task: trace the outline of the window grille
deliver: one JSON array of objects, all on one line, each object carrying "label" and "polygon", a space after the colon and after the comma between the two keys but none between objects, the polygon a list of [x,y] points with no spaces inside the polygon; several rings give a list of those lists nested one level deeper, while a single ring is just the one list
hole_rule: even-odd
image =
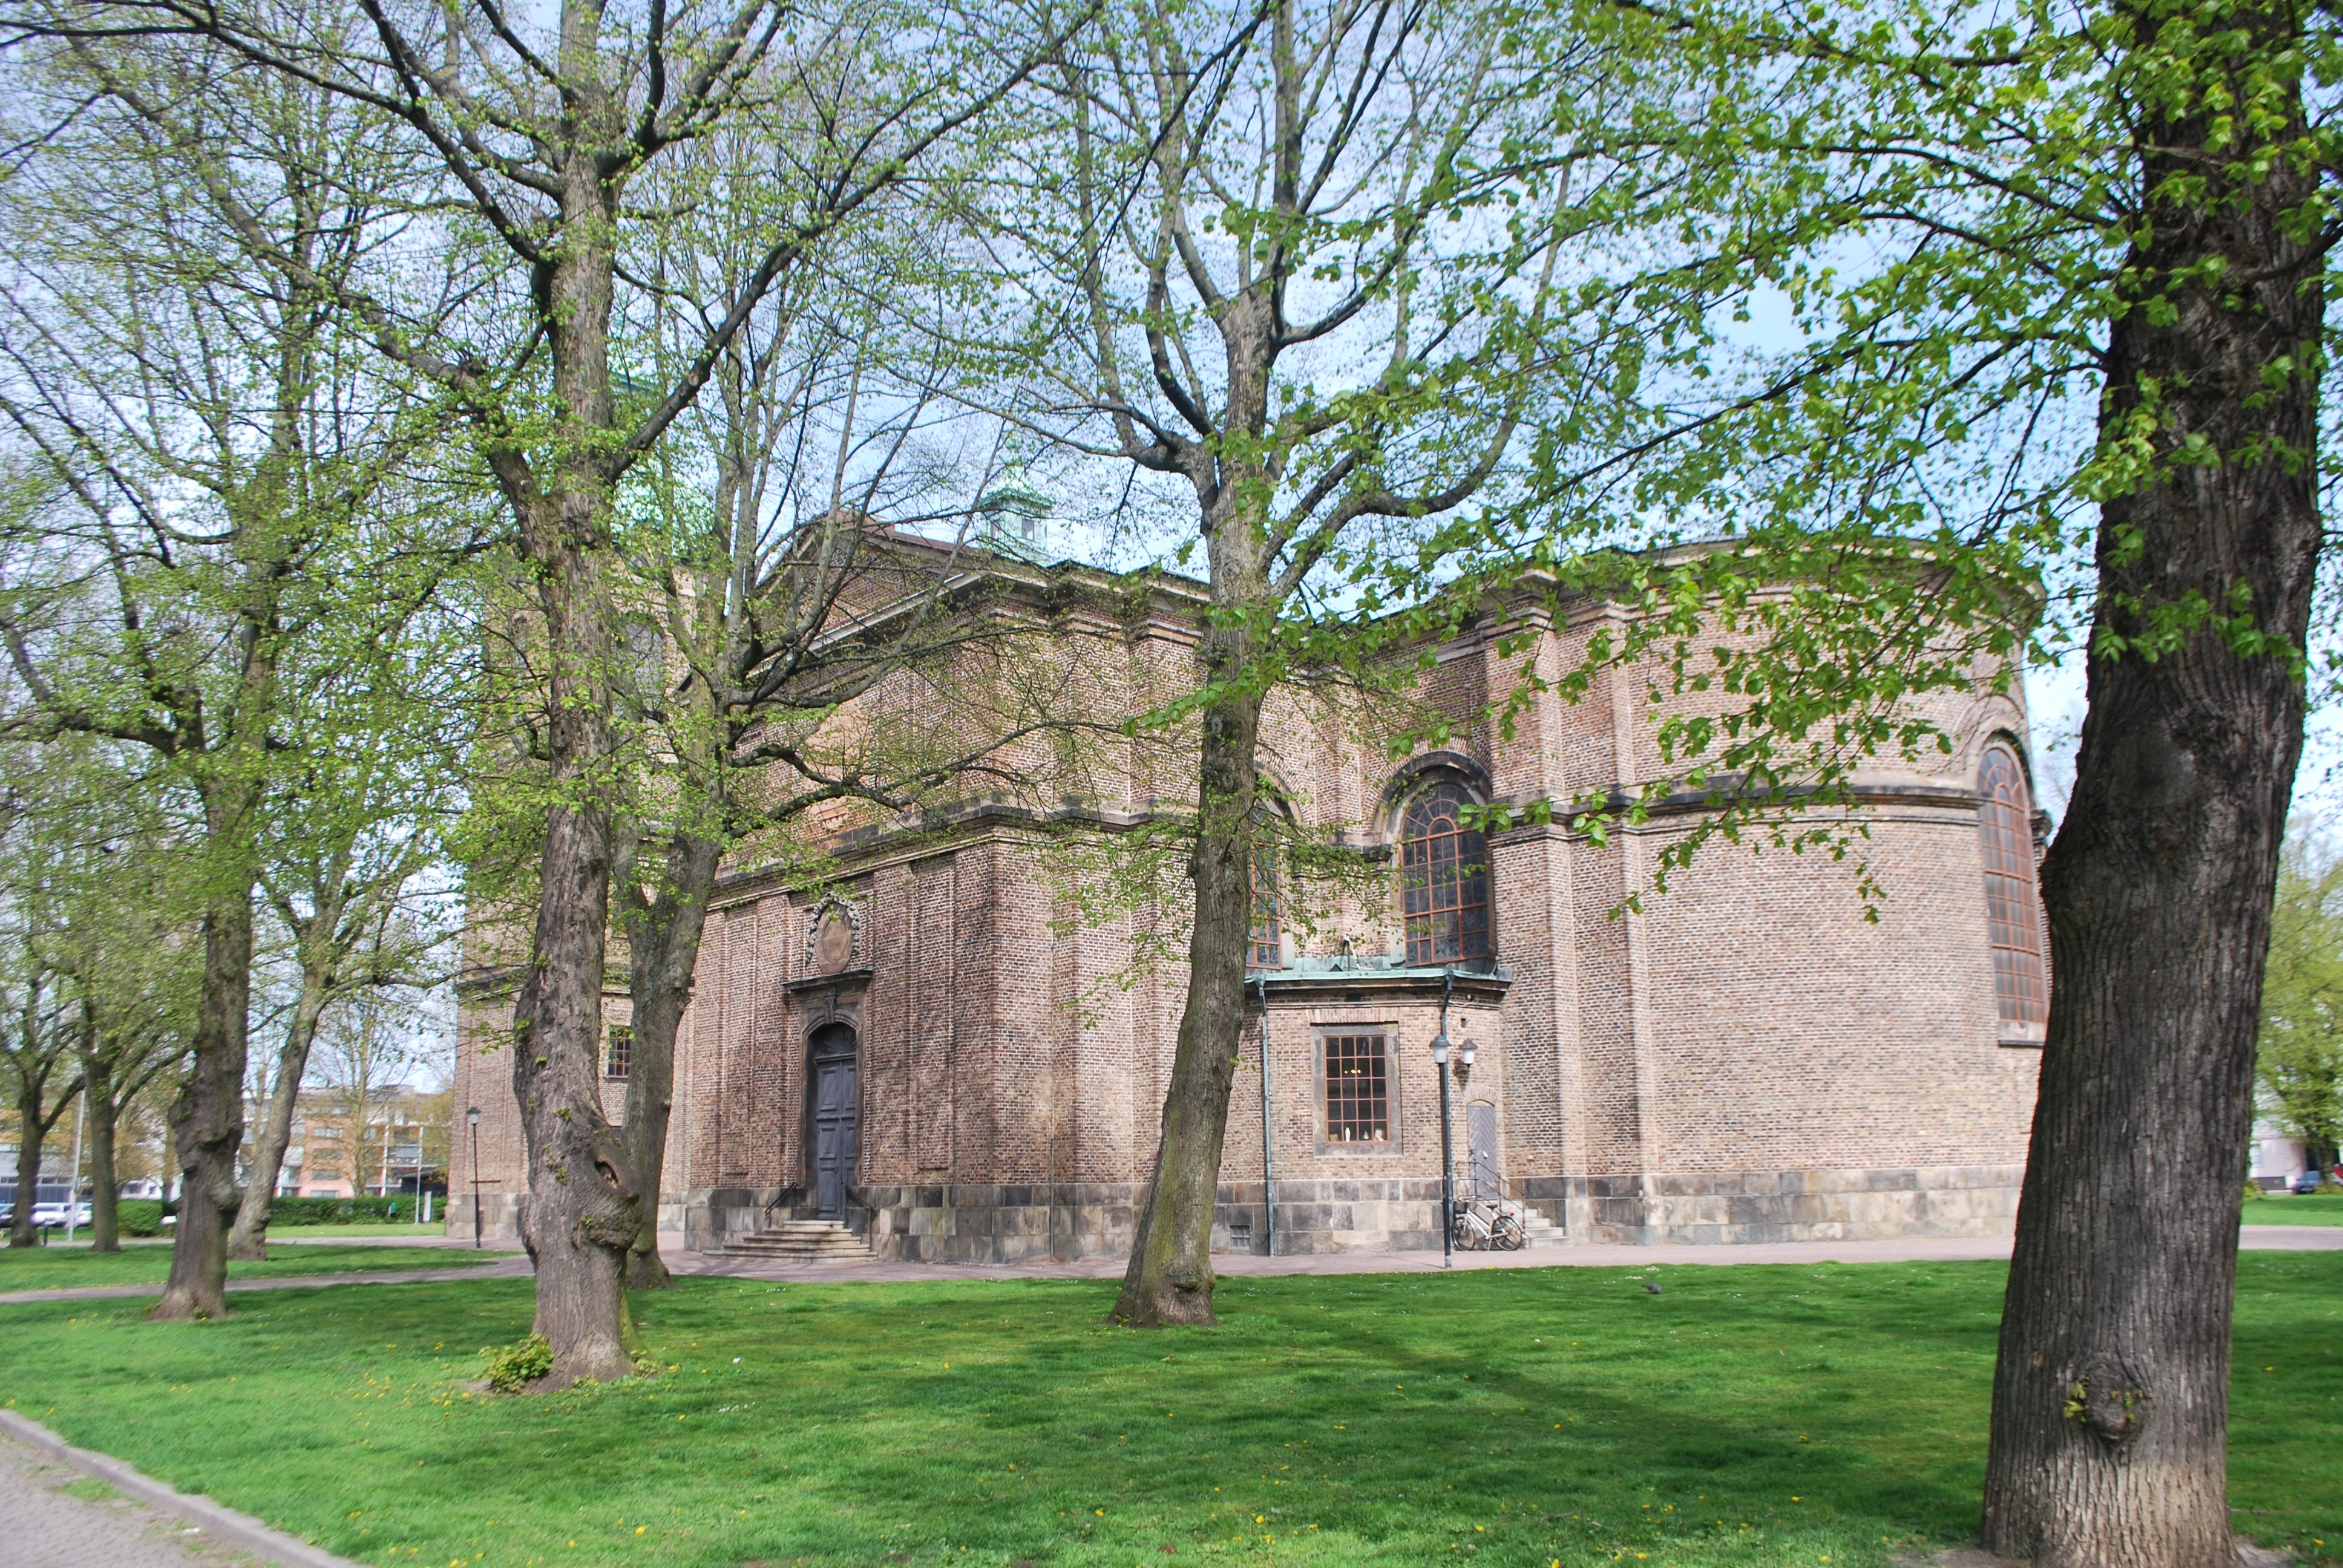
[{"label": "window grille", "polygon": [[603,1076],[608,1080],[623,1081],[628,1077],[630,1063],[632,1033],[630,1025],[614,1024],[608,1028],[606,1043]]},{"label": "window grille", "polygon": [[1327,1035],[1323,1040],[1326,1121],[1326,1140],[1329,1143],[1390,1142],[1388,1071],[1385,1036],[1377,1034]]},{"label": "window grille", "polygon": [[2030,799],[2024,777],[2014,755],[1997,745],[1986,750],[1980,777],[1980,818],[1988,923],[1998,1019],[2005,1023],[2038,1026],[2046,1021],[2048,1003],[2046,970],[2032,840]]},{"label": "window grille", "polygon": [[1402,870],[1407,957],[1410,965],[1440,964],[1488,957],[1491,953],[1486,846],[1483,833],[1462,825],[1461,815],[1469,797],[1455,784],[1440,784],[1423,794],[1409,806],[1403,821]]}]

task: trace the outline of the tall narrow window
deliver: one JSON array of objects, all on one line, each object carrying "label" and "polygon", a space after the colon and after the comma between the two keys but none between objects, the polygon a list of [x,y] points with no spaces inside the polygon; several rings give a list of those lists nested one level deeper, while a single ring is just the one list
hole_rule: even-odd
[{"label": "tall narrow window", "polygon": [[1486,844],[1483,832],[1462,825],[1461,815],[1469,797],[1454,784],[1439,784],[1421,795],[1408,807],[1403,821],[1402,876],[1408,964],[1426,965],[1464,961],[1491,955]]},{"label": "tall narrow window", "polygon": [[1385,1037],[1379,1033],[1363,1034],[1329,1034],[1323,1038],[1324,1091],[1326,1116],[1325,1141],[1330,1143],[1387,1143],[1390,1140],[1389,1085]]},{"label": "tall narrow window", "polygon": [[611,1024],[608,1029],[606,1042],[603,1075],[608,1080],[623,1081],[629,1076],[632,1034],[630,1024]]},{"label": "tall narrow window", "polygon": [[1248,950],[1248,969],[1276,970],[1282,967],[1281,913],[1276,849],[1273,840],[1263,839],[1252,844],[1251,855],[1251,879],[1252,893],[1252,914]]},{"label": "tall narrow window", "polygon": [[1986,749],[1980,774],[1980,817],[1989,937],[1993,960],[1997,1014],[2002,1023],[2037,1027],[2046,1022],[2048,1001],[2046,963],[2032,842],[2030,797],[2016,756],[2001,746]]}]

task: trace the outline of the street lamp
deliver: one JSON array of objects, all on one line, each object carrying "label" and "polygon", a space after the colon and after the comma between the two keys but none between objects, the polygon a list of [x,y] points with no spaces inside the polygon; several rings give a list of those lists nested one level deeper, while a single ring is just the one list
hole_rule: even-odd
[{"label": "street lamp", "polygon": [[482,1216],[478,1169],[478,1130],[480,1113],[477,1105],[468,1109],[467,1119],[469,1129],[473,1181],[472,1191],[475,1224],[475,1246],[477,1251],[482,1244]]}]

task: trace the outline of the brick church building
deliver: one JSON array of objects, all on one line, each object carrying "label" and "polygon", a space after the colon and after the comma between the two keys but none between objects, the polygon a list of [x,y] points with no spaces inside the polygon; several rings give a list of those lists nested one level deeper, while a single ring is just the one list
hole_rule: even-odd
[{"label": "brick church building", "polygon": [[[1711,843],[1654,894],[1655,857],[1694,822],[1690,803],[1597,842],[1544,825],[1480,835],[1458,816],[1464,801],[1572,799],[1664,777],[1645,676],[1613,669],[1578,700],[1534,696],[1507,735],[1469,720],[1521,666],[1476,632],[1441,648],[1421,700],[1465,720],[1451,746],[1393,762],[1388,745],[1312,696],[1279,693],[1263,725],[1262,766],[1304,830],[1389,882],[1387,898],[1341,897],[1306,922],[1284,918],[1265,886],[1214,1243],[1239,1252],[1437,1248],[1442,1137],[1435,1034],[1456,1040],[1450,1123],[1458,1181],[1523,1199],[1560,1241],[1732,1242],[1999,1232],[2014,1222],[2047,997],[2025,713],[2018,699],[1988,689],[1927,699],[1952,753],[1863,773],[1860,857]],[[1124,1253],[1151,1165],[1182,1002],[1185,933],[1172,900],[1081,919],[1061,846],[1070,825],[1103,841],[1193,796],[1177,759],[1136,746],[1109,790],[1044,816],[1028,803],[977,802],[911,831],[867,827],[838,839],[842,871],[818,900],[750,862],[728,870],[709,919],[695,997],[681,1024],[662,1217],[679,1245],[706,1250],[806,1217],[839,1219],[887,1258],[999,1262]],[[1145,708],[1192,675],[1200,588],[1030,561],[1003,551],[990,568],[1067,624],[1064,654],[1120,712]],[[509,1235],[522,1151],[505,1056],[478,1049],[509,1036],[510,979],[481,966],[466,978],[455,1103],[480,1113],[456,1130],[450,1226],[470,1229],[474,1169],[489,1233]],[[1621,611],[1591,600],[1537,628],[1540,667],[1559,675]],[[615,1119],[624,1101],[626,996],[614,973],[605,1102]],[[1865,921],[1857,859],[1885,888],[1877,921]]]}]

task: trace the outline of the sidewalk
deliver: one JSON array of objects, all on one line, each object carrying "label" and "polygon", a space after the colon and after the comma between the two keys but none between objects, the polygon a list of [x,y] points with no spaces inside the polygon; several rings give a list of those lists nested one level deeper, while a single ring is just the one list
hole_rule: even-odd
[{"label": "sidewalk", "polygon": [[[469,1279],[528,1277],[533,1271],[526,1254],[459,1269],[424,1269],[239,1280],[230,1279],[226,1289],[230,1295],[258,1291],[319,1288],[332,1286],[452,1282]],[[0,1306],[41,1302],[123,1299],[161,1295],[165,1287],[163,1281],[149,1283],[44,1289],[0,1293]]]},{"label": "sidewalk", "polygon": [[[1988,1238],[1910,1238],[1877,1241],[1795,1242],[1730,1245],[1563,1245],[1515,1252],[1455,1253],[1449,1265],[1454,1269],[1616,1268],[1934,1261],[2006,1261],[2011,1252],[2009,1237]],[[1122,1258],[1047,1261],[1018,1265],[980,1265],[891,1261],[799,1263],[683,1252],[663,1252],[671,1271],[678,1274],[817,1282],[908,1282],[953,1279],[1116,1279],[1126,1270]],[[1214,1254],[1213,1268],[1221,1278],[1443,1271],[1443,1257],[1433,1251],[1400,1252],[1315,1254],[1275,1258],[1247,1254]],[[2343,1227],[2251,1226],[2241,1231],[2241,1247],[2249,1251],[2343,1251]]]},{"label": "sidewalk", "polygon": [[[1721,1245],[1563,1245],[1513,1252],[1456,1252],[1445,1266],[1438,1252],[1335,1253],[1275,1257],[1216,1253],[1213,1267],[1221,1277],[1323,1276],[1484,1269],[1634,1268],[1997,1261],[2008,1258],[2011,1241],[2002,1238],[1935,1238]],[[1116,1279],[1124,1273],[1125,1260],[1107,1257],[1008,1265],[887,1261],[801,1263],[663,1250],[668,1267],[677,1275],[821,1282],[915,1282],[959,1280]],[[462,1269],[423,1269],[229,1282],[229,1292],[525,1277],[532,1271],[523,1254]],[[2343,1251],[2343,1226],[2248,1226],[2240,1232],[2243,1251]],[[164,1286],[156,1283],[0,1292],[0,1306],[45,1302],[100,1300],[159,1295]]]},{"label": "sidewalk", "polygon": [[217,1568],[254,1563],[255,1558],[220,1543],[199,1528],[156,1512],[45,1456],[11,1436],[0,1435],[0,1517],[7,1521],[7,1541],[0,1549],[0,1561],[14,1568]]}]

